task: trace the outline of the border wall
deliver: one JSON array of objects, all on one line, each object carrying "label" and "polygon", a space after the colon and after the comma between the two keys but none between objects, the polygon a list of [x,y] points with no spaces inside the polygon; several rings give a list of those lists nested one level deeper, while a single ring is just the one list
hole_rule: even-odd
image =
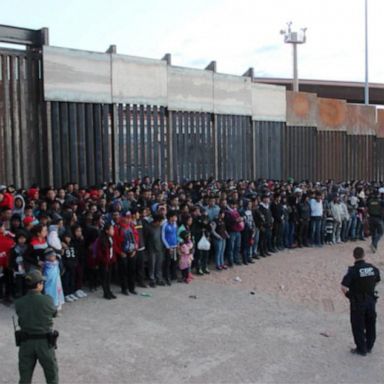
[{"label": "border wall", "polygon": [[86,186],[105,181],[124,181],[143,176],[174,180],[206,178],[212,176],[221,179],[287,178],[318,180],[322,179],[349,180],[353,179],[384,180],[384,111],[373,106],[349,104],[342,100],[319,98],[314,94],[286,91],[284,87],[254,83],[252,77],[221,74],[209,69],[203,70],[173,66],[166,60],[157,60],[110,53],[100,53],[47,46],[24,51],[0,49],[0,183],[27,186],[34,182],[44,185],[59,186],[72,180]]}]

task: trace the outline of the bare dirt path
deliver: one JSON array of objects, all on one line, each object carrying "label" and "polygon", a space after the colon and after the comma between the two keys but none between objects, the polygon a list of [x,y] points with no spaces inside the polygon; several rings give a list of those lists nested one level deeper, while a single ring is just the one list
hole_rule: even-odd
[{"label": "bare dirt path", "polygon": [[[303,249],[276,254],[248,267],[242,266],[227,272],[213,273],[209,276],[196,278],[191,285],[175,284],[171,287],[143,291],[152,293],[152,297],[124,297],[119,295],[117,300],[106,302],[98,292],[80,302],[66,305],[62,316],[56,320],[56,327],[61,333],[57,354],[59,362],[61,383],[219,383],[383,383],[384,365],[383,298],[378,304],[378,339],[374,352],[365,358],[349,354],[349,348],[353,346],[349,323],[348,304],[339,292],[339,282],[351,260],[351,252],[355,243],[319,249]],[[17,350],[14,346],[11,319],[14,309],[0,306],[0,342],[1,370],[0,383],[17,383]],[[34,379],[35,383],[44,382],[42,372],[38,366]],[[384,261],[383,255],[379,253],[369,258],[377,264]],[[238,276],[242,282],[235,281]]]}]

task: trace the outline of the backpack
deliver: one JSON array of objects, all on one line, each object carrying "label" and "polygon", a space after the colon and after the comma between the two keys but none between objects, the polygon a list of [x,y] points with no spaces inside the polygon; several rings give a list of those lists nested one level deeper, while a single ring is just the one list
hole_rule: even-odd
[{"label": "backpack", "polygon": [[130,229],[121,229],[123,232],[124,236],[121,249],[122,247],[123,252],[128,254],[133,252],[135,249],[135,241],[133,233]]}]

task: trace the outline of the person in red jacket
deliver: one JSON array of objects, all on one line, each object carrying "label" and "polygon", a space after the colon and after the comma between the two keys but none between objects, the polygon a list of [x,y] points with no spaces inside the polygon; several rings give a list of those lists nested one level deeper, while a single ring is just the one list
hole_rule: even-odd
[{"label": "person in red jacket", "polygon": [[100,268],[104,298],[109,300],[112,299],[116,299],[116,296],[112,293],[110,285],[111,285],[111,274],[112,268],[115,262],[116,262],[116,258],[113,243],[114,232],[114,228],[112,224],[108,223],[103,228],[97,240],[95,245],[96,251],[96,257],[100,265]]},{"label": "person in red jacket", "polygon": [[132,214],[128,211],[125,215],[120,218],[119,223],[115,226],[114,247],[118,261],[118,265],[122,294],[128,295],[128,289],[131,294],[137,294],[135,289],[136,279],[136,259],[138,239],[138,233],[132,222]]},{"label": "person in red jacket", "polygon": [[[10,254],[11,250],[15,244],[12,238],[7,235],[4,224],[3,222],[0,222],[0,298],[3,298],[5,304],[11,303],[12,281],[13,275],[12,270],[9,264],[10,258]],[[5,285],[5,291],[2,290]]]},{"label": "person in red jacket", "polygon": [[8,208],[12,210],[14,209],[14,197],[11,193],[7,191],[6,187],[2,185],[1,187],[0,185],[0,208]]}]

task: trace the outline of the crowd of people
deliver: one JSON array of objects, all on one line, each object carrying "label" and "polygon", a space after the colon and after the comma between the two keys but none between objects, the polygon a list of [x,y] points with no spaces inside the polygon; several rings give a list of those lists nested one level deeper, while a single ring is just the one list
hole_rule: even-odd
[{"label": "crowd of people", "polygon": [[68,183],[62,188],[49,187],[41,190],[36,184],[25,190],[16,190],[14,186],[0,186],[0,296],[6,304],[26,293],[24,277],[27,272],[36,269],[41,271],[46,279],[43,291],[52,297],[57,308],[87,296],[86,291],[95,291],[101,284],[104,298],[109,300],[117,298],[111,287],[111,281],[119,285],[123,295],[137,294],[136,287],[153,288],[179,282],[190,283],[195,276],[209,274],[212,267],[221,272],[234,266],[253,264],[256,260],[286,249],[323,246],[365,239],[370,231],[372,236],[371,248],[374,253],[383,231],[383,204],[380,196],[384,191],[380,184],[361,181],[337,183],[331,180],[325,182],[295,181],[290,178],[286,182],[261,179],[256,181],[234,180],[218,181],[213,179],[173,183],[144,177],[128,183],[109,183],[84,189],[75,183]]}]

